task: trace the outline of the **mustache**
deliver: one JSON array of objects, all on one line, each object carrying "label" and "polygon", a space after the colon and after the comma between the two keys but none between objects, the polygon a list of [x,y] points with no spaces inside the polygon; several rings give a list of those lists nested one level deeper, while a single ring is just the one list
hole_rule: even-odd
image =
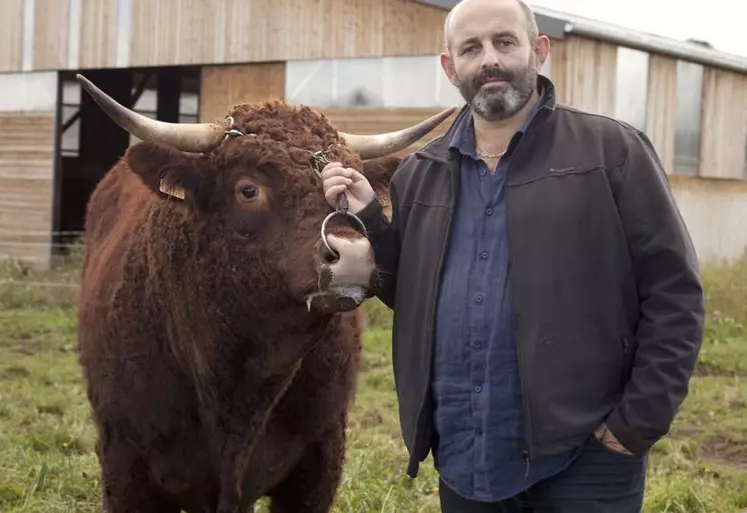
[{"label": "mustache", "polygon": [[473,83],[474,81],[475,86],[479,87],[485,84],[487,81],[495,79],[503,80],[510,83],[514,77],[512,73],[504,69],[498,68],[492,67],[494,68],[487,68],[474,78]]}]

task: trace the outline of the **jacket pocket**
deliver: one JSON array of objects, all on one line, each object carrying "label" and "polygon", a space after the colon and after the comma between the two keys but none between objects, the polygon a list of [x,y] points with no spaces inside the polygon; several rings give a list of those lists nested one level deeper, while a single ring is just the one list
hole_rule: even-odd
[{"label": "jacket pocket", "polygon": [[591,447],[590,448],[596,451],[602,452],[624,459],[635,461],[637,460],[639,461],[642,459],[632,454],[623,453],[617,450],[607,446],[605,443],[598,439],[596,435],[592,434],[588,442]]},{"label": "jacket pocket", "polygon": [[509,181],[508,186],[520,186],[547,179],[556,178],[573,175],[583,175],[598,171],[604,171],[606,166],[599,164],[591,165],[590,164],[577,166],[553,166],[532,171],[515,180]]}]

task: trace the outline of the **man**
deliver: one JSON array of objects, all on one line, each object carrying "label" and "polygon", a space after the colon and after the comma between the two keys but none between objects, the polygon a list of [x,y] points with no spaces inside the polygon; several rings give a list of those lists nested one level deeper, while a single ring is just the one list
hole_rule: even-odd
[{"label": "man", "polygon": [[410,454],[409,476],[416,476],[419,463],[432,451],[440,477],[441,508],[445,512],[630,513],[642,511],[647,451],[667,432],[685,396],[703,336],[704,302],[696,255],[655,151],[645,133],[614,119],[557,105],[553,82],[538,74],[549,53],[549,38],[539,35],[532,11],[518,0],[464,0],[449,13],[445,28],[446,47],[441,66],[467,102],[446,134],[404,159],[391,181],[392,220],[387,219],[368,181],[359,173],[333,162],[323,169],[325,196],[333,206],[339,193],[348,194],[349,208],[364,220],[384,277],[376,296],[396,312],[393,331],[394,366],[404,440]]}]

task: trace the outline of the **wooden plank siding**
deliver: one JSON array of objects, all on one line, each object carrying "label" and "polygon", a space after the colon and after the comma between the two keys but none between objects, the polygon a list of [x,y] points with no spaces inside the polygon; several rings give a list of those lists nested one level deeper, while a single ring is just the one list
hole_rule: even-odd
[{"label": "wooden plank siding", "polygon": [[699,171],[701,177],[728,179],[745,179],[745,145],[747,141],[747,76],[729,71],[706,68],[703,83],[703,95],[701,137],[701,161]]},{"label": "wooden plank siding", "polygon": [[[81,0],[79,66],[83,68],[96,68],[111,67],[116,66],[119,30],[118,19],[118,0]],[[70,63],[71,67],[76,64]]]},{"label": "wooden plank siding", "polygon": [[[131,66],[142,66],[179,64],[253,62],[344,57],[357,57],[391,55],[413,55],[440,51],[442,44],[442,25],[446,10],[414,3],[408,0],[257,0],[250,2],[231,2],[212,0],[162,0],[156,3],[149,0],[132,0]],[[174,21],[174,12],[180,15]]]},{"label": "wooden plank siding", "polygon": [[217,119],[222,119],[233,105],[237,103],[250,103],[256,101],[268,99],[283,99],[285,88],[285,62],[278,63],[264,63],[241,65],[209,66],[203,67],[201,71],[201,89],[199,111],[199,120],[205,122],[211,122]]},{"label": "wooden plank siding", "polygon": [[70,0],[34,0],[34,31],[33,54],[33,70],[40,70],[64,69],[68,67],[68,57],[70,29]]},{"label": "wooden plank siding", "polygon": [[[442,108],[316,108],[319,112],[323,113],[335,128],[343,132],[361,134],[370,134],[387,132],[399,130],[418,123],[423,120],[440,112]],[[433,139],[445,133],[456,118],[456,114],[452,114],[430,133],[397,154],[402,155],[415,151]]]},{"label": "wooden plank siding", "polygon": [[23,0],[2,0],[0,3],[0,70],[5,71],[20,71],[22,68],[23,52],[24,15]]},{"label": "wooden plank siding", "polygon": [[[202,69],[199,115],[200,122],[208,122],[223,118],[231,107],[237,103],[248,103],[268,99],[283,99],[285,88],[285,64],[281,63],[211,66]],[[395,131],[415,124],[439,112],[442,108],[373,108],[363,107],[327,108],[315,107],[314,109],[325,115],[338,130],[351,133],[368,134]],[[444,133],[455,118],[453,114],[430,134],[400,153],[408,153],[421,146],[431,139]]]},{"label": "wooden plank siding", "polygon": [[551,73],[558,92],[558,102],[576,108],[610,116],[615,116],[615,103],[617,60],[617,45],[573,36],[569,36],[562,40],[553,40],[551,44]]},{"label": "wooden plank siding", "polygon": [[675,171],[675,135],[676,121],[675,113],[677,106],[677,60],[668,57],[652,54],[649,58],[649,66],[647,104],[646,131],[654,146],[667,173],[672,175]]},{"label": "wooden plank siding", "polygon": [[[404,0],[102,0],[33,0],[33,59],[29,71],[45,69],[72,69],[282,61],[294,59],[307,59],[431,54],[441,52],[443,44],[442,26],[447,10]],[[24,40],[24,0],[3,0],[0,4],[0,71],[21,71]],[[77,27],[71,27],[71,18],[77,19]],[[71,17],[73,7],[81,12]]]},{"label": "wooden plank siding", "polygon": [[51,253],[53,217],[54,179],[54,165],[55,111],[47,112],[0,112],[0,199],[0,258],[21,257],[43,267],[48,266]]}]

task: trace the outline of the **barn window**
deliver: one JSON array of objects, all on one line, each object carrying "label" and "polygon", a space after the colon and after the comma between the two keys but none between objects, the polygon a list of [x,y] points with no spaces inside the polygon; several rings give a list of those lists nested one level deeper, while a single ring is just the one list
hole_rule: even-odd
[{"label": "barn window", "polygon": [[702,65],[679,60],[677,64],[677,88],[676,101],[677,105],[675,119],[675,172],[680,174],[697,175],[700,158],[701,114],[703,77],[704,69]]},{"label": "barn window", "polygon": [[426,108],[448,106],[464,102],[458,90],[448,81],[440,67],[438,55],[377,58],[350,58],[319,60],[297,60],[287,61],[285,94],[287,101],[316,107],[361,108],[371,107],[380,108]]},{"label": "barn window", "polygon": [[630,124],[638,129],[645,130],[646,126],[648,90],[649,54],[646,52],[624,47],[617,47],[617,63],[615,109],[615,116],[619,119]]}]

